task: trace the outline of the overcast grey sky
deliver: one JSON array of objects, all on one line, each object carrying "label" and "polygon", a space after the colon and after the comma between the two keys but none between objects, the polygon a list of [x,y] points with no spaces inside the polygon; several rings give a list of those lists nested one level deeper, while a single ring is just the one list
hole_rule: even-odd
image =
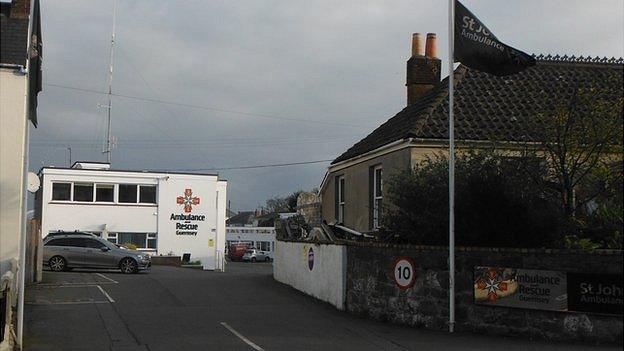
[{"label": "overcast grey sky", "polygon": [[[119,140],[113,155],[114,169],[160,169],[175,170],[231,167],[333,159],[405,106],[405,64],[410,52],[411,32],[437,32],[442,60],[447,58],[447,1],[353,1],[200,1],[118,0],[114,93],[212,108],[202,109],[114,97],[112,134]],[[504,42],[529,53],[583,55],[618,57],[624,56],[624,1],[526,0],[522,1],[466,0],[462,2]],[[113,1],[41,0],[44,49],[44,83],[106,92]],[[73,160],[105,161],[105,155],[101,153],[105,138],[106,110],[97,106],[106,103],[107,96],[45,85],[39,100],[39,128],[31,132],[30,167],[36,171],[43,165],[68,166],[70,146]],[[252,209],[270,197],[319,186],[328,163],[286,167],[220,171],[221,177],[229,180],[228,196],[234,210]]]}]

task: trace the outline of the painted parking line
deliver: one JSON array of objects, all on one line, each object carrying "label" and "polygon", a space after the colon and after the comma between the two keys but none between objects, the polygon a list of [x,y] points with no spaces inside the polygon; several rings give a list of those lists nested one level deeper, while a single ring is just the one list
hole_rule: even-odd
[{"label": "painted parking line", "polygon": [[263,351],[265,350],[241,334],[233,328],[226,323],[224,322],[220,322],[220,324],[230,331],[230,332],[236,336],[241,340],[257,351]]},{"label": "painted parking line", "polygon": [[[73,305],[96,304],[108,304],[116,302],[100,285],[86,285],[70,285],[48,286],[42,288],[51,289],[51,292],[35,298],[34,301],[26,301],[25,304],[30,305]],[[106,300],[95,300],[92,298],[85,299],[84,296],[81,296],[70,298],[51,299],[51,296],[54,296],[54,288],[67,288],[61,290],[65,290],[68,288],[87,288],[87,292],[90,287],[97,287],[104,299]],[[41,290],[36,287],[33,291]],[[88,296],[92,296],[89,292]]]},{"label": "painted parking line", "polygon": [[115,284],[118,284],[118,282],[108,277],[101,273],[94,273],[97,275]]},{"label": "painted parking line", "polygon": [[91,304],[110,304],[110,302],[108,301],[67,301],[55,302],[47,301],[45,302],[25,302],[26,305],[33,305],[37,306],[48,305],[72,305]]},{"label": "painted parking line", "polygon": [[60,282],[58,283],[46,283],[36,284],[33,288],[46,288],[69,287],[83,287],[103,285],[108,285],[117,284],[119,283],[105,282],[94,282],[90,283],[72,282]]},{"label": "painted parking line", "polygon": [[110,303],[114,303],[115,302],[109,294],[99,285],[97,285],[97,287],[101,292],[109,301]]}]

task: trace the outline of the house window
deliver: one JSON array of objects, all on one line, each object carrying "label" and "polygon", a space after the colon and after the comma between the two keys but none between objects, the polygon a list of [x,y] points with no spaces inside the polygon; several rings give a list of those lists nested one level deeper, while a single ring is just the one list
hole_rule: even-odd
[{"label": "house window", "polygon": [[372,195],[373,209],[372,213],[373,217],[373,229],[379,229],[381,222],[382,205],[383,191],[383,173],[381,165],[373,167],[373,179],[372,186],[373,184]]},{"label": "house window", "polygon": [[112,184],[96,184],[96,202],[114,202],[114,185]]},{"label": "house window", "polygon": [[81,202],[93,202],[94,198],[94,183],[74,183],[73,200]]},{"label": "house window", "polygon": [[150,203],[155,204],[156,202],[156,186],[141,185],[139,188],[140,188],[139,195],[139,202],[142,203]]},{"label": "house window", "polygon": [[63,201],[70,201],[71,199],[71,183],[53,183],[52,186],[52,200]]},{"label": "house window", "polygon": [[336,197],[335,195],[336,201],[336,219],[338,223],[344,223],[345,198],[345,179],[342,175],[336,177]]},{"label": "house window", "polygon": [[127,244],[131,244],[135,245],[139,249],[156,249],[156,233],[118,233],[118,244],[122,245]]},{"label": "house window", "polygon": [[137,203],[137,185],[133,184],[120,184],[119,187],[119,194],[118,199],[119,197],[119,203]]}]

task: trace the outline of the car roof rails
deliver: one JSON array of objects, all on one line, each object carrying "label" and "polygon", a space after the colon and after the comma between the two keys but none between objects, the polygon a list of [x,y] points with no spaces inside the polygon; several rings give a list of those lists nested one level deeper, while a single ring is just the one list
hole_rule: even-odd
[{"label": "car roof rails", "polygon": [[96,237],[98,236],[92,233],[76,231],[70,232],[72,231],[63,231],[59,230],[59,231],[47,234],[50,236],[71,235],[79,235],[92,236],[96,236]]}]

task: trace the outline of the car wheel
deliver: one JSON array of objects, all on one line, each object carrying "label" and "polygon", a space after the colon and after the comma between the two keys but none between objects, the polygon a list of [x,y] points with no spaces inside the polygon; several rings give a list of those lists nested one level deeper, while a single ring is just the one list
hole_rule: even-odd
[{"label": "car wheel", "polygon": [[136,273],[138,270],[138,266],[135,260],[131,258],[124,258],[120,263],[120,268],[123,274],[129,274]]},{"label": "car wheel", "polygon": [[271,258],[267,256],[265,259],[266,262],[271,262]]},{"label": "car wheel", "polygon": [[48,263],[51,270],[57,272],[63,271],[67,269],[67,265],[66,261],[63,257],[59,256],[55,256],[51,258],[50,259]]},{"label": "car wheel", "polygon": [[256,262],[256,258],[254,256],[252,259],[251,257],[251,262]]}]

